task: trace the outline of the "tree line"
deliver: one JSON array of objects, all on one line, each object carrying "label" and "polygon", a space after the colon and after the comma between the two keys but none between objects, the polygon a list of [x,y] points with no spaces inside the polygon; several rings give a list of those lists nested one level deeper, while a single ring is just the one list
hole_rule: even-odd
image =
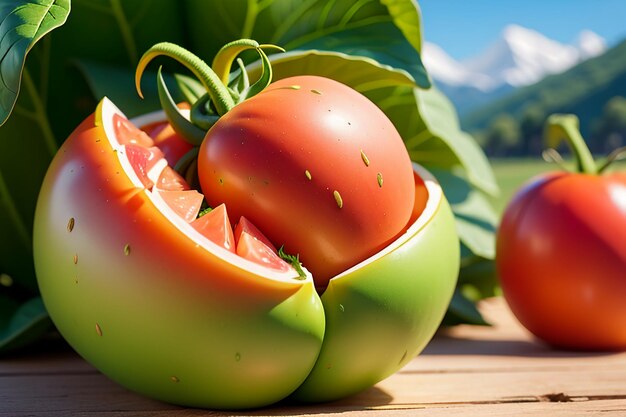
[{"label": "tree line", "polygon": [[[494,157],[515,157],[540,156],[545,147],[543,141],[543,130],[546,119],[549,116],[538,103],[527,107],[518,118],[508,113],[503,113],[494,117],[486,128],[472,133],[487,155]],[[626,98],[622,96],[615,96],[606,102],[600,116],[590,121],[589,133],[585,139],[593,154],[606,154],[619,147],[626,146]]]}]

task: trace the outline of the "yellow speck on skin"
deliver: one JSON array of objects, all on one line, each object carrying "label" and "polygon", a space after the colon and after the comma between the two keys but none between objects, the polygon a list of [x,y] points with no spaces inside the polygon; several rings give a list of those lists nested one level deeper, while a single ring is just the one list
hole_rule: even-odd
[{"label": "yellow speck on skin", "polygon": [[337,190],[334,190],[333,193],[337,206],[341,209],[343,206],[343,202],[342,198],[340,194]]}]

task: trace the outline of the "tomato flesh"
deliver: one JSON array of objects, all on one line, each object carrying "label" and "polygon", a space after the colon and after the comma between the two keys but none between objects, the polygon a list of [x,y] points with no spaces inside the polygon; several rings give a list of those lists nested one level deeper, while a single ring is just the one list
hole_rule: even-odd
[{"label": "tomato flesh", "polygon": [[189,190],[190,187],[183,177],[179,174],[172,168],[168,165],[163,169],[155,186],[156,188],[161,190],[176,191],[180,191]]},{"label": "tomato flesh", "polygon": [[154,146],[154,141],[149,135],[132,124],[129,120],[118,114],[113,114],[113,125],[116,136],[120,144],[125,145],[133,144],[148,148]]},{"label": "tomato flesh", "polygon": [[190,223],[197,217],[204,198],[203,195],[195,190],[185,190],[183,191],[158,191],[160,195],[163,199],[174,212],[188,223]]},{"label": "tomato flesh", "polygon": [[241,217],[235,229],[236,243],[236,253],[240,256],[259,264],[281,271],[288,271],[293,268],[281,258],[279,256],[276,249],[266,236],[261,233],[260,230],[244,217]]},{"label": "tomato flesh", "polygon": [[143,146],[133,144],[125,145],[125,152],[130,163],[145,188],[150,189],[154,186],[154,182],[149,178],[149,173],[163,157],[163,155],[159,148],[153,146],[148,148]]},{"label": "tomato flesh", "polygon": [[236,246],[233,231],[230,223],[225,205],[221,204],[207,213],[192,221],[191,224],[195,229],[208,239],[222,247],[236,254]]}]

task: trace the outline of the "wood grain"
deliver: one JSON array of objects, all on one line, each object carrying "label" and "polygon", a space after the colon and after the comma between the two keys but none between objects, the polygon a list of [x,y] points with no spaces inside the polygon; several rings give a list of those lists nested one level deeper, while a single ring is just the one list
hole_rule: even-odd
[{"label": "wood grain", "polygon": [[439,332],[424,352],[399,372],[360,394],[331,403],[306,405],[284,402],[268,408],[235,413],[181,408],[142,397],[119,386],[101,374],[74,353],[61,340],[49,340],[29,352],[0,359],[0,417],[41,416],[59,417],[92,416],[142,417],[147,416],[266,416],[478,416],[626,416],[626,352],[573,352],[554,349],[535,340],[516,322],[501,297],[484,301],[480,307],[487,318],[493,323],[493,327],[459,326]]}]

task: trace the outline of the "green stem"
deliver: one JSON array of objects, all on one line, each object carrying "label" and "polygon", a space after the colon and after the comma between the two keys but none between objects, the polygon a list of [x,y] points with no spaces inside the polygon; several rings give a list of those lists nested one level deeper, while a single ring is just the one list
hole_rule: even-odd
[{"label": "green stem", "polygon": [[19,238],[24,246],[30,249],[32,246],[29,232],[24,220],[20,215],[19,211],[4,179],[1,171],[0,173],[0,202],[2,202],[5,207],[6,211],[11,223],[16,229],[18,238]]},{"label": "green stem", "polygon": [[27,68],[24,68],[23,75],[23,80],[26,91],[30,98],[33,104],[35,119],[41,130],[44,141],[50,155],[53,156],[57,153],[57,144],[46,113],[45,104],[43,103],[32,78]]},{"label": "green stem", "polygon": [[574,115],[555,114],[550,116],[546,122],[546,127],[544,133],[545,141],[549,147],[556,148],[561,141],[565,140],[571,149],[577,164],[577,172],[588,174],[598,174],[598,169],[592,155],[581,134],[579,128],[579,119]]},{"label": "green stem", "polygon": [[135,77],[135,84],[138,94],[143,98],[140,85],[141,77],[148,63],[157,56],[163,55],[174,59],[189,69],[203,84],[211,98],[219,115],[223,115],[236,105],[227,87],[222,83],[220,79],[210,67],[202,60],[185,49],[177,45],[167,42],[163,42],[155,45],[143,54],[137,66]]}]

